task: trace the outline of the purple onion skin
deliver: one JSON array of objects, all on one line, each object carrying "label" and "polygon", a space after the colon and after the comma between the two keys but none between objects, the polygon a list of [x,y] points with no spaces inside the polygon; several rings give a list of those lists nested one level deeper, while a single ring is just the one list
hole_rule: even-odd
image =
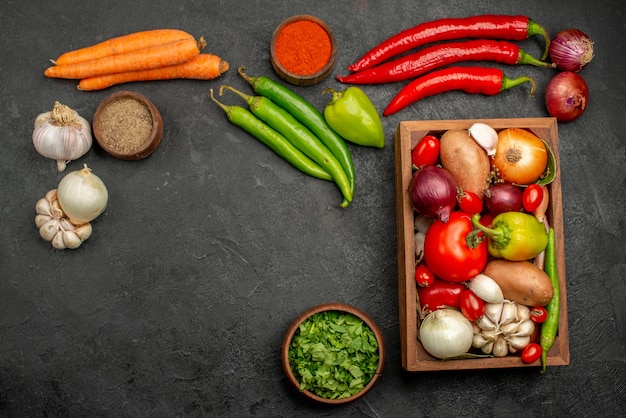
[{"label": "purple onion skin", "polygon": [[583,114],[587,106],[589,98],[589,92],[588,87],[584,79],[578,73],[571,71],[563,71],[554,76],[549,82],[546,88],[545,99],[545,103],[549,114],[554,117],[560,122],[570,122],[576,119]]},{"label": "purple onion skin", "polygon": [[457,184],[451,174],[443,168],[436,166],[423,166],[414,173],[409,184],[409,194],[414,210],[424,216],[447,222],[450,214],[456,205]]},{"label": "purple onion skin", "polygon": [[556,64],[559,69],[566,71],[571,71],[578,72],[593,59],[594,54],[593,47],[593,43],[589,38],[585,32],[575,28],[569,28],[561,31],[555,35],[550,44],[549,52],[552,62]]},{"label": "purple onion skin", "polygon": [[523,207],[522,196],[522,192],[520,188],[508,183],[494,185],[485,191],[485,202],[489,211],[495,216],[501,213],[515,211],[522,211]]}]

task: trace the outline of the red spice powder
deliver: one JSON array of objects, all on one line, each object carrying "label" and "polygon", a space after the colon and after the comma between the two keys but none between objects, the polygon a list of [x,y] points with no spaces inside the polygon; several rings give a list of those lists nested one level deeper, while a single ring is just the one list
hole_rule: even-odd
[{"label": "red spice powder", "polygon": [[327,32],[317,23],[307,20],[300,20],[288,24],[277,34],[275,46],[276,57],[282,66],[290,72],[301,75],[310,75],[319,72],[329,62],[331,55],[331,41]]}]

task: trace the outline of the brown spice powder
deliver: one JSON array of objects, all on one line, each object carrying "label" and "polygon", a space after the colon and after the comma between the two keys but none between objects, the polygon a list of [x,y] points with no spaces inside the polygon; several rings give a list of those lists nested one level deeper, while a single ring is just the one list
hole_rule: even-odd
[{"label": "brown spice powder", "polygon": [[122,153],[130,153],[140,148],[148,139],[153,127],[153,121],[149,110],[143,103],[131,98],[120,98],[108,104],[102,112],[100,126],[104,141],[115,150]]}]

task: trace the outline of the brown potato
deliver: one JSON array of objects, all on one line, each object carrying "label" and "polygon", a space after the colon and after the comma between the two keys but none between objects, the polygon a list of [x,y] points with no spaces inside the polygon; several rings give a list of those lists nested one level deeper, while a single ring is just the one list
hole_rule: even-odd
[{"label": "brown potato", "polygon": [[458,187],[463,190],[475,192],[482,199],[485,191],[489,186],[489,179],[491,168],[491,163],[489,158],[486,153],[470,135],[467,129],[453,129],[445,132],[440,139],[440,159],[443,167],[451,173],[457,183]]},{"label": "brown potato", "polygon": [[554,291],[552,284],[548,275],[532,263],[528,261],[512,261],[497,259],[488,262],[483,273],[493,279],[500,287],[505,298],[529,306],[544,306],[548,304],[553,297]]}]

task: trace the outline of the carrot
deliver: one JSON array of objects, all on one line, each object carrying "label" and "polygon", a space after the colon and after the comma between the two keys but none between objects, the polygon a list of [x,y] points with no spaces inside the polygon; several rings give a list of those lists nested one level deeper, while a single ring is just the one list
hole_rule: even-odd
[{"label": "carrot", "polygon": [[198,56],[189,61],[182,64],[171,66],[147,70],[126,72],[99,76],[82,79],[77,86],[78,90],[88,91],[101,90],[111,86],[128,82],[177,79],[187,79],[208,80],[216,78],[229,69],[229,63],[223,60],[218,56],[210,54],[199,54]]},{"label": "carrot", "polygon": [[145,31],[137,32],[109,39],[99,43],[86,47],[63,53],[57,59],[52,61],[57,65],[66,65],[105,57],[106,56],[115,55],[132,51],[155,45],[168,43],[184,39],[193,39],[193,36],[184,31],[175,29],[156,29]]},{"label": "carrot", "polygon": [[52,66],[45,70],[45,76],[55,78],[80,79],[101,75],[149,69],[181,64],[197,56],[206,44],[202,37],[199,42],[192,38],[172,42],[165,44],[155,45],[137,50],[73,64]]}]

